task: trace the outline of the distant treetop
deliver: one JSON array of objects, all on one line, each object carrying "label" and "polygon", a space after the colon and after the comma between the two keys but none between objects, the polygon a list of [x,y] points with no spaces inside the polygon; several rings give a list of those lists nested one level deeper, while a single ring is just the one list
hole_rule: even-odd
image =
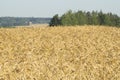
[{"label": "distant treetop", "polygon": [[57,25],[66,26],[83,25],[102,25],[111,26],[115,26],[120,27],[120,17],[118,15],[110,13],[103,13],[102,11],[98,12],[96,11],[88,12],[90,11],[87,12],[83,11],[73,12],[70,10],[64,14],[60,17],[59,17],[57,13],[55,16],[54,15],[49,24],[51,26],[59,26]]},{"label": "distant treetop", "polygon": [[25,25],[36,24],[44,24],[45,23],[49,24],[49,23],[51,19],[52,18],[41,18],[27,17],[0,17],[0,27],[6,27],[19,26]]}]

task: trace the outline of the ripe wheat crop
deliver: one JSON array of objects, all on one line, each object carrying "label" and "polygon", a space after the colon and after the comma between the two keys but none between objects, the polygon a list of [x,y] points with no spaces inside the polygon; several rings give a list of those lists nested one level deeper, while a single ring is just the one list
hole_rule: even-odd
[{"label": "ripe wheat crop", "polygon": [[74,27],[70,26],[72,27],[29,27],[7,28],[1,28],[0,31],[0,80],[120,80],[120,28],[113,27],[97,26],[78,26]]}]

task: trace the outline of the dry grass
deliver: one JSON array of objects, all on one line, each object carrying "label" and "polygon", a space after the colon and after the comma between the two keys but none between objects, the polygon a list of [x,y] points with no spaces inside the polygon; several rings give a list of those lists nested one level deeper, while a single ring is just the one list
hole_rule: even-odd
[{"label": "dry grass", "polygon": [[120,28],[107,27],[101,26],[102,27],[96,26],[89,26],[79,27],[75,26],[77,27],[29,27],[9,28],[11,29],[5,28],[6,29],[2,28],[0,30],[0,80],[120,80]]}]

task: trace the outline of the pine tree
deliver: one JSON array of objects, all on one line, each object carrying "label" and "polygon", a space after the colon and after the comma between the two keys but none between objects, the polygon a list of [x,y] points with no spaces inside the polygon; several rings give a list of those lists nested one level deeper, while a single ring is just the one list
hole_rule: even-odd
[{"label": "pine tree", "polygon": [[92,17],[90,12],[88,12],[86,13],[87,21],[87,25],[92,25]]},{"label": "pine tree", "polygon": [[92,11],[92,19],[91,24],[94,25],[98,25],[99,24],[98,19],[98,13],[94,11]]},{"label": "pine tree", "polygon": [[61,25],[59,16],[58,15],[57,13],[54,17],[53,15],[53,19],[52,17],[51,21],[49,25],[52,26],[56,26]]},{"label": "pine tree", "polygon": [[105,25],[105,16],[101,10],[98,14],[98,17],[99,25]]}]

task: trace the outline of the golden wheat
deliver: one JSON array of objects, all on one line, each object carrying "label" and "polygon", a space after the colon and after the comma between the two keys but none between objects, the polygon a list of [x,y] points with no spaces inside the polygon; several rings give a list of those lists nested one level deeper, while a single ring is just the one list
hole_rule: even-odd
[{"label": "golden wheat", "polygon": [[33,27],[33,24],[32,27],[28,27],[8,28],[1,28],[0,31],[0,80],[120,80],[120,28],[113,27],[95,26],[91,26],[61,27]]}]

